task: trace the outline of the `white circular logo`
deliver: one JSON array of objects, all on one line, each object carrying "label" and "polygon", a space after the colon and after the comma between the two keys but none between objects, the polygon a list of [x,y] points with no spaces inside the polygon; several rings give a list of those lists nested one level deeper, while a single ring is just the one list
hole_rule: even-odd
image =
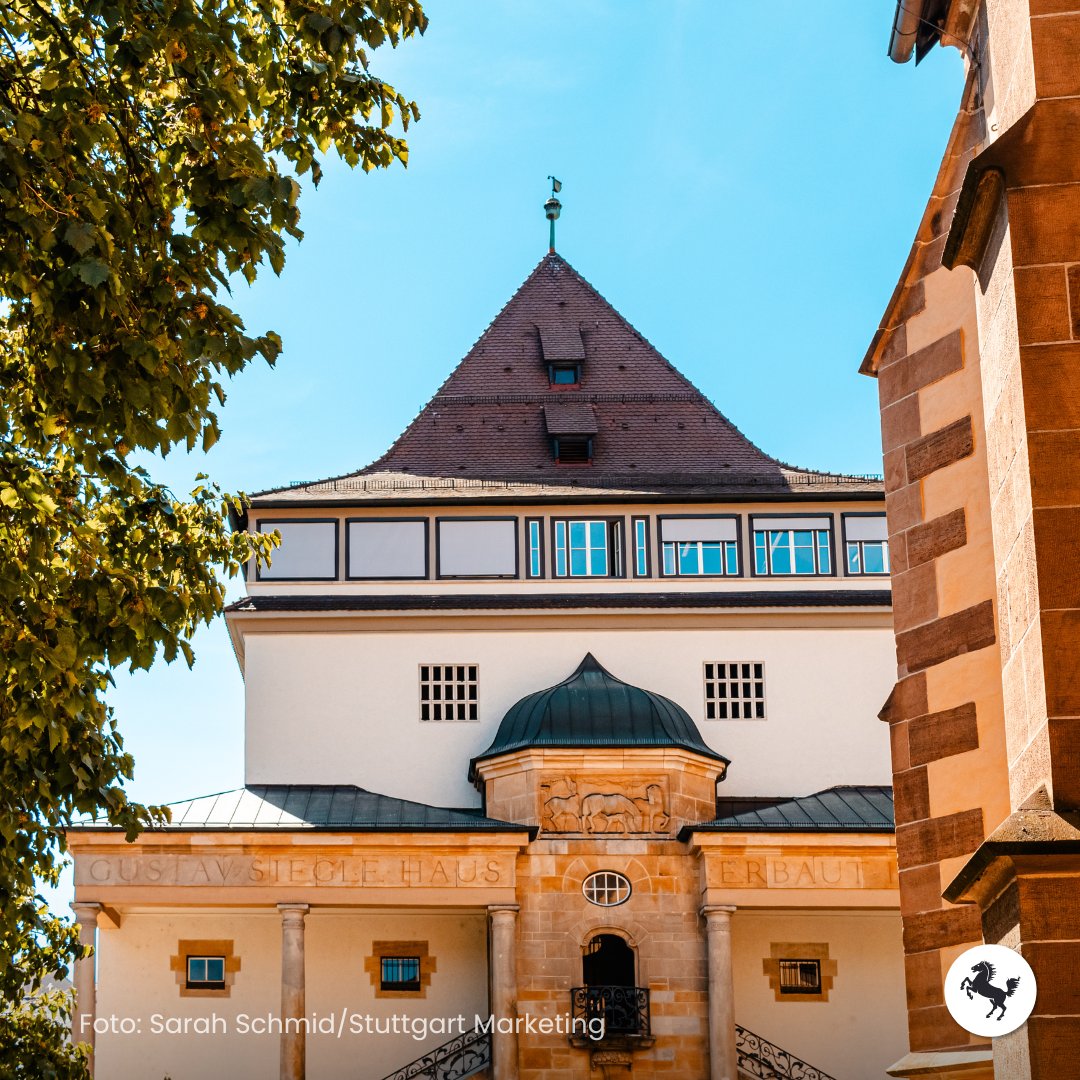
[{"label": "white circular logo", "polygon": [[944,989],[945,1003],[954,1020],[967,1031],[980,1036],[989,1037],[1012,1032],[1027,1020],[1033,1009],[1036,998],[1036,980],[1031,967],[1019,953],[1000,945],[981,945],[966,950],[952,963],[945,980]]}]

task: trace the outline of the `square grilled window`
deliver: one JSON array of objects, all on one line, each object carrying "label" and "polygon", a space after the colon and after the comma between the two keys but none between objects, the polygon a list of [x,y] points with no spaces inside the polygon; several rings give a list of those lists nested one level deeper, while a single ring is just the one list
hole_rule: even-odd
[{"label": "square grilled window", "polygon": [[190,989],[211,990],[225,988],[225,956],[188,956],[186,960],[187,975],[186,980],[186,987]]},{"label": "square grilled window", "polygon": [[466,721],[478,719],[478,664],[420,664],[420,721]]},{"label": "square grilled window", "polygon": [[420,958],[409,956],[382,956],[380,960],[380,989],[384,991],[407,992],[419,992],[421,988]]},{"label": "square grilled window", "polygon": [[751,719],[766,719],[765,702],[764,664],[760,662],[744,662],[705,662],[704,667],[705,719],[710,720]]},{"label": "square grilled window", "polygon": [[555,571],[556,577],[622,577],[621,527],[618,521],[599,519],[595,520],[557,520],[553,525],[554,541]]},{"label": "square grilled window", "polygon": [[780,994],[811,994],[816,995],[822,993],[821,978],[821,961],[817,959],[779,959]]}]

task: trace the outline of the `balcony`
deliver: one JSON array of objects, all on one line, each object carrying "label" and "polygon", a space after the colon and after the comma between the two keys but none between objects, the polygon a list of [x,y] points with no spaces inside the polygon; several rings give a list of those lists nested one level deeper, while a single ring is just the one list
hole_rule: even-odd
[{"label": "balcony", "polygon": [[[624,1040],[639,1045],[646,1040],[651,1043],[649,989],[642,987],[615,985],[592,985],[571,989],[571,1010],[575,1044],[603,1041]],[[581,1029],[584,1024],[589,1036],[581,1040]],[[592,1033],[602,1026],[602,1034],[593,1039]]]}]

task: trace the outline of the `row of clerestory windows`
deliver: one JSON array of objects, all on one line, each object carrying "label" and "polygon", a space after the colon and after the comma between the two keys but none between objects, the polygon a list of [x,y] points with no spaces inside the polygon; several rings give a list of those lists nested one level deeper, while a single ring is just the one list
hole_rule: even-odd
[{"label": "row of clerestory windows", "polygon": [[670,515],[553,517],[427,517],[259,519],[259,532],[279,532],[282,541],[269,564],[258,568],[259,581],[483,579],[534,579],[687,578],[887,576],[890,569],[887,529],[884,513],[839,514],[839,536],[833,514]]}]

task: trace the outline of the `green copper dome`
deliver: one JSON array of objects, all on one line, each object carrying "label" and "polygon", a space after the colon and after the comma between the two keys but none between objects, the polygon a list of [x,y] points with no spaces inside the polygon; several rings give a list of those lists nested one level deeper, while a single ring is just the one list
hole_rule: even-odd
[{"label": "green copper dome", "polygon": [[728,760],[706,745],[692,719],[684,709],[666,697],[626,683],[608,673],[589,652],[572,675],[559,684],[524,697],[508,710],[491,745],[471,763],[474,776],[476,762],[529,747],[679,747],[726,764]]}]

